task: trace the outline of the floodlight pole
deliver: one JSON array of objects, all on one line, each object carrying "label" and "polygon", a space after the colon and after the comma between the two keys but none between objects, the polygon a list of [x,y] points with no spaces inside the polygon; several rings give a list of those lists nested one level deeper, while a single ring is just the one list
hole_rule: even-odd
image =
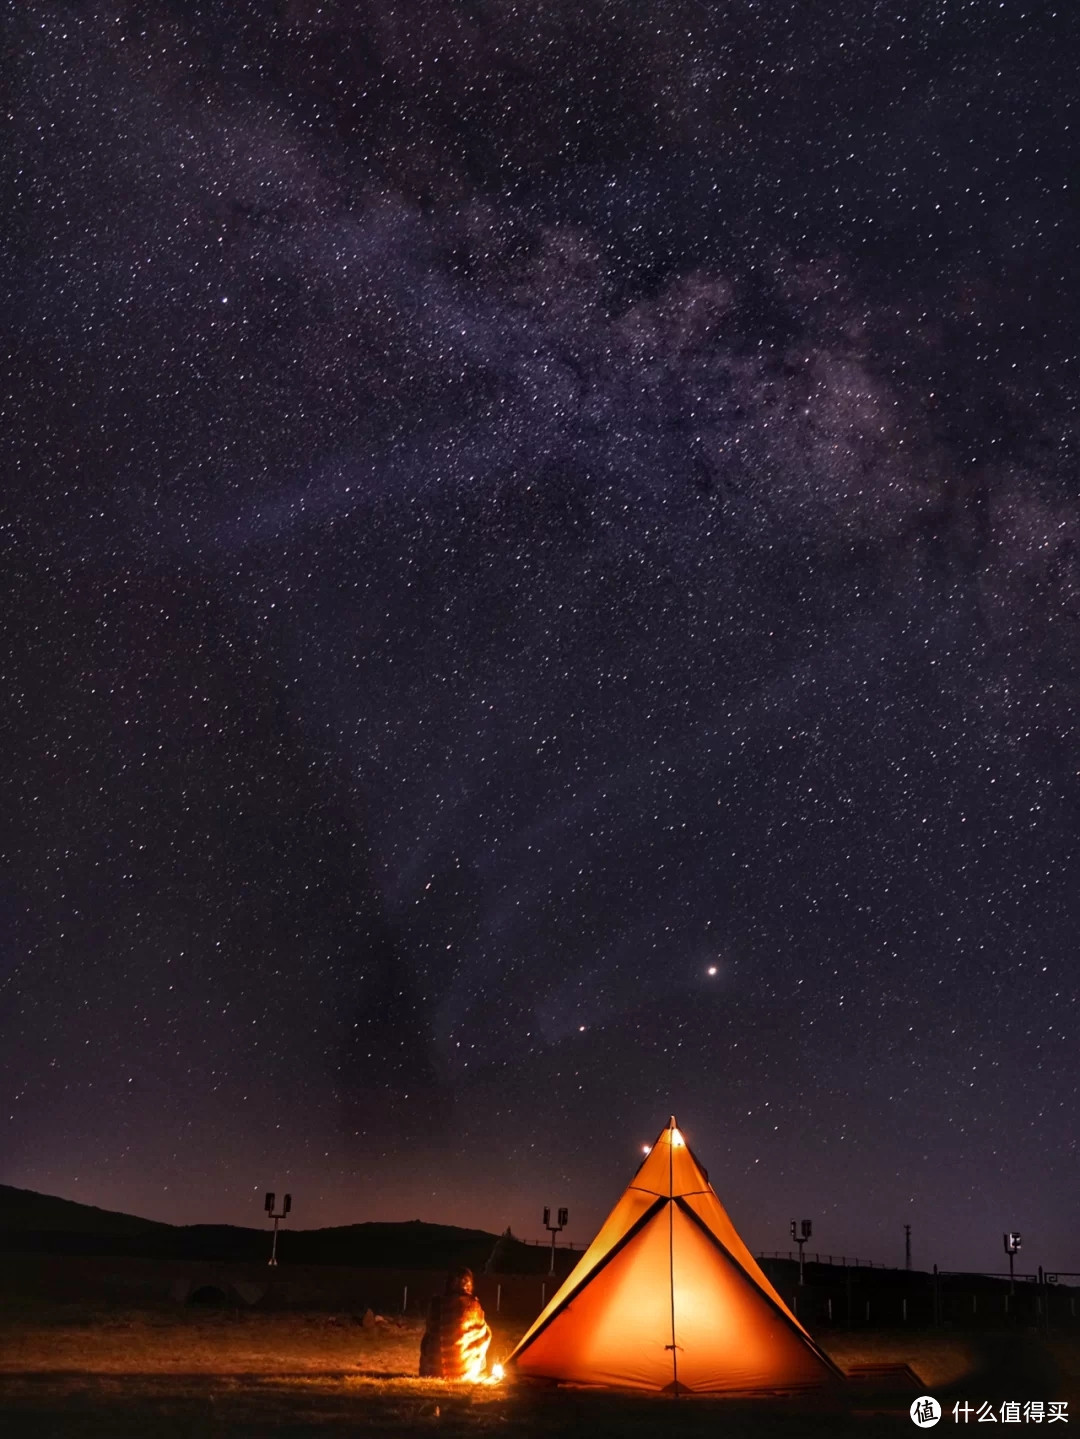
[{"label": "floodlight pole", "polygon": [[556,1245],[556,1236],[566,1225],[568,1221],[568,1208],[559,1208],[557,1212],[558,1224],[552,1225],[550,1221],[551,1215],[550,1207],[545,1206],[543,1212],[543,1223],[551,1235],[551,1254],[548,1274],[554,1277],[555,1271]]},{"label": "floodlight pole", "polygon": [[804,1287],[804,1247],[812,1232],[812,1224],[810,1220],[801,1220],[801,1227],[794,1219],[790,1221],[790,1236],[799,1247],[799,1286]]},{"label": "floodlight pole", "polygon": [[278,1262],[276,1258],[279,1222],[287,1217],[291,1209],[291,1194],[285,1194],[283,1198],[283,1205],[280,1213],[275,1210],[275,1195],[272,1191],[265,1194],[265,1212],[274,1222],[271,1255],[267,1265],[271,1267],[277,1267]]},{"label": "floodlight pole", "polygon": [[1021,1249],[1022,1237],[1020,1233],[1015,1231],[1010,1231],[1003,1234],[1003,1241],[1005,1250],[1008,1256],[1010,1268],[1010,1297],[1015,1295],[1014,1262],[1016,1253]]}]

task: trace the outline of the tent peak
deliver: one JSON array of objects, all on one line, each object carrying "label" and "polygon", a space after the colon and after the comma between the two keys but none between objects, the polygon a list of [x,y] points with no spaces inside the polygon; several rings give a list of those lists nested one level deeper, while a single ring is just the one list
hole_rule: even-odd
[{"label": "tent peak", "polygon": [[670,1130],[674,1130],[678,1128],[678,1127],[675,1115],[671,1115],[669,1121],[668,1127]]}]

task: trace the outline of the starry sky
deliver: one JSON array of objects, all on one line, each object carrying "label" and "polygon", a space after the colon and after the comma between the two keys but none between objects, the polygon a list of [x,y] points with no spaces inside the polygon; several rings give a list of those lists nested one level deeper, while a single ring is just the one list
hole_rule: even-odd
[{"label": "starry sky", "polygon": [[821,1250],[901,1262],[909,1222],[916,1265],[1002,1269],[1001,1230],[1021,1229],[1030,1265],[1078,1269],[1080,513],[1077,502],[1076,97],[1064,8],[1018,0],[334,0],[25,0],[5,20],[8,339],[0,615],[0,1180],[172,1221],[259,1222],[263,1188],[292,1189],[298,1225],[419,1218],[539,1235],[543,1204],[570,1206],[570,1237],[585,1242],[672,1110],[753,1249],[786,1248],[789,1217],[811,1217]]}]

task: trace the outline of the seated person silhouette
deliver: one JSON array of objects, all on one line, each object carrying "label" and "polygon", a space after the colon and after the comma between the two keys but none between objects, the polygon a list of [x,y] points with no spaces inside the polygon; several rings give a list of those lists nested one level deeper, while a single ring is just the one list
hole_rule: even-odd
[{"label": "seated person silhouette", "polygon": [[476,1381],[484,1377],[491,1331],[486,1322],[483,1309],[474,1292],[474,1278],[471,1269],[459,1268],[449,1273],[444,1294],[433,1296],[430,1302],[426,1328],[421,1343],[419,1373],[421,1377]]}]

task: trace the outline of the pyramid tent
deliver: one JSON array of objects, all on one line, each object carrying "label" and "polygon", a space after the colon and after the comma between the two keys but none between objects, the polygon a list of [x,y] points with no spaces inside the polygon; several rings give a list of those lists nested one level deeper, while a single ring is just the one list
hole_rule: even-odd
[{"label": "pyramid tent", "polygon": [[778,1295],[745,1246],[672,1118],[584,1255],[506,1361],[508,1373],[563,1382],[673,1392],[731,1392],[798,1388],[832,1383],[844,1378]]}]

